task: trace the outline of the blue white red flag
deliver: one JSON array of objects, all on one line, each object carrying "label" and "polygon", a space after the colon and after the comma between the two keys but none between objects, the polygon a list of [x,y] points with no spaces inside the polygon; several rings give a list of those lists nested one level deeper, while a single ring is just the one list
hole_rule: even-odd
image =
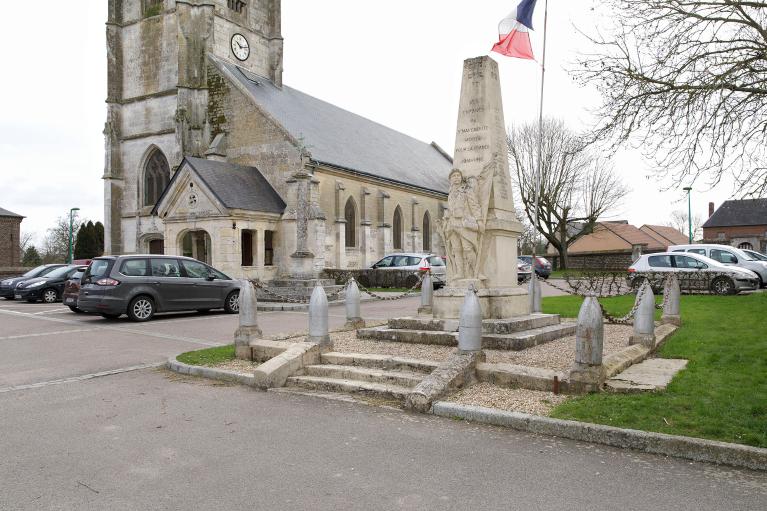
[{"label": "blue white red flag", "polygon": [[516,8],[506,17],[499,24],[499,41],[493,46],[492,51],[499,53],[506,56],[534,60],[534,57],[529,35],[529,30],[533,30],[532,23],[532,19],[533,13],[537,0],[522,0]]}]

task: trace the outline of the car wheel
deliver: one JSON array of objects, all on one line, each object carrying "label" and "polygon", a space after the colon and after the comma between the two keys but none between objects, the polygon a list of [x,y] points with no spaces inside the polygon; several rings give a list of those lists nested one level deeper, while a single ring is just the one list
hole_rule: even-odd
[{"label": "car wheel", "polygon": [[116,319],[120,317],[120,314],[102,313],[100,313],[101,316],[106,319],[112,320]]},{"label": "car wheel", "polygon": [[75,313],[82,313],[84,312],[75,306],[69,306],[70,310]]},{"label": "car wheel", "polygon": [[224,309],[226,313],[233,314],[239,314],[239,290],[235,290],[237,291],[233,291],[227,295],[224,305]]},{"label": "car wheel", "polygon": [[42,292],[42,302],[49,304],[55,303],[58,299],[58,292],[54,289],[47,289]]},{"label": "car wheel", "polygon": [[152,299],[148,296],[140,295],[131,300],[127,311],[129,319],[136,322],[142,322],[149,321],[153,316],[155,312],[155,305]]},{"label": "car wheel", "polygon": [[726,277],[721,277],[714,280],[711,285],[711,291],[716,294],[721,295],[731,295],[736,293],[735,283],[730,278]]}]

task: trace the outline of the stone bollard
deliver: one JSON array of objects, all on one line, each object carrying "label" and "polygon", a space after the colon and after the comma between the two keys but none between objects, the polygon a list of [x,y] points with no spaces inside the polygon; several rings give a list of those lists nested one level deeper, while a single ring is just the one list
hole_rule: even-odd
[{"label": "stone bollard", "polygon": [[309,334],[306,342],[311,342],[316,343],[323,347],[330,345],[330,339],[328,327],[328,303],[325,291],[318,280],[312,293],[309,304]]},{"label": "stone bollard", "polygon": [[541,296],[541,290],[540,281],[536,273],[533,269],[528,285],[528,294],[531,313],[542,313]]},{"label": "stone bollard", "polygon": [[482,315],[481,306],[475,289],[472,285],[468,290],[460,310],[459,323],[458,348],[461,353],[481,351],[482,345]]},{"label": "stone bollard", "polygon": [[356,329],[365,327],[365,321],[361,318],[360,305],[361,296],[360,291],[355,279],[351,278],[347,286],[345,299],[346,317],[346,322],[345,327]]},{"label": "stone bollard", "polygon": [[569,383],[571,391],[578,393],[589,392],[598,392],[605,380],[605,371],[602,363],[603,353],[604,328],[601,307],[596,297],[587,296],[580,309],[577,321],[576,334],[576,357],[569,376]]},{"label": "stone bollard", "polygon": [[430,272],[427,272],[422,281],[421,288],[421,304],[418,310],[418,314],[432,314],[433,294],[433,286]]},{"label": "stone bollard", "polygon": [[250,347],[251,341],[262,337],[262,331],[258,325],[257,316],[257,304],[256,293],[252,283],[248,280],[242,278],[239,295],[239,326],[234,335],[234,341],[236,358],[246,360],[252,360],[252,351]]},{"label": "stone bollard", "polygon": [[629,345],[640,344],[648,348],[653,348],[655,344],[655,327],[654,322],[655,298],[649,282],[644,284],[640,290],[640,301],[634,317],[634,328],[633,333],[630,337],[629,341]]},{"label": "stone bollard", "polygon": [[679,282],[677,276],[674,274],[670,274],[666,282],[666,293],[667,295],[663,310],[662,319],[662,324],[671,324],[677,326],[681,326],[680,306],[680,298],[681,292]]}]

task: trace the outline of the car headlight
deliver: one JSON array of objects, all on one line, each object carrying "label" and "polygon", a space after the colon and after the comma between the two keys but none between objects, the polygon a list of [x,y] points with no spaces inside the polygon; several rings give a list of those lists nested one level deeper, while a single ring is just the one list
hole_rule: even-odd
[{"label": "car headlight", "polygon": [[44,285],[45,283],[44,281],[41,281],[30,284],[29,286],[26,287],[31,288],[38,287]]}]

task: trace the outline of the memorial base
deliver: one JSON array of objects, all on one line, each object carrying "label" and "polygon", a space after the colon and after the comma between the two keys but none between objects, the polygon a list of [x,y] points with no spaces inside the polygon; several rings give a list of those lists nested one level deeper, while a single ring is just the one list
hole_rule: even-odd
[{"label": "memorial base", "polygon": [[571,370],[569,377],[569,391],[574,394],[599,392],[605,380],[605,371],[603,365],[593,366],[576,363]]},{"label": "memorial base", "polygon": [[240,326],[236,331],[234,336],[235,354],[236,358],[244,360],[252,360],[250,342],[262,338],[263,335],[261,329],[257,326]]},{"label": "memorial base", "polygon": [[[520,287],[513,287],[509,288],[481,288],[477,292],[482,311],[482,319],[503,319],[530,314],[528,295],[527,290]],[[460,310],[467,292],[467,288],[459,288],[447,287],[434,292],[432,311],[434,318],[443,319],[458,319],[460,315]]]}]

